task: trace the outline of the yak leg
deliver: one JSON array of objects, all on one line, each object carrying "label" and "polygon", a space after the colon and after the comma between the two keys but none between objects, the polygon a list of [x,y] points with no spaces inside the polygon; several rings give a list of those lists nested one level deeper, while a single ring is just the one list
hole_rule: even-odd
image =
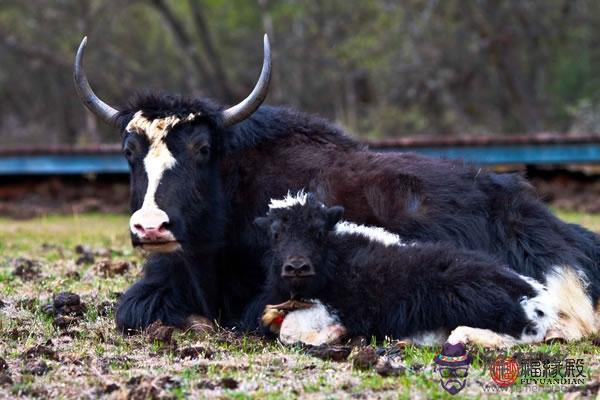
[{"label": "yak leg", "polygon": [[202,315],[208,318],[212,315],[197,277],[191,275],[181,261],[177,262],[173,257],[153,257],[145,264],[144,277],[129,288],[121,297],[116,314],[116,323],[119,330],[125,333],[132,333],[142,331],[152,323],[159,320],[164,324],[181,328],[189,327],[190,322],[189,318],[194,315]]},{"label": "yak leg", "polygon": [[453,330],[447,340],[448,343],[454,344],[459,343],[479,345],[483,347],[496,348],[510,347],[518,343],[516,339],[509,335],[496,333],[490,330],[463,326],[459,326]]}]

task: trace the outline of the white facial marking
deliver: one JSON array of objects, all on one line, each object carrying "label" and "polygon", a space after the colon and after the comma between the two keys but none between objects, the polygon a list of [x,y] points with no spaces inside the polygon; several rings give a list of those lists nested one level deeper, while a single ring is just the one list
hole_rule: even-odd
[{"label": "white facial marking", "polygon": [[126,127],[126,131],[146,136],[150,144],[148,152],[144,160],[144,165],[147,176],[148,183],[142,206],[136,213],[140,211],[157,212],[163,212],[156,204],[155,196],[162,177],[165,171],[171,169],[176,165],[176,161],[167,146],[165,140],[170,130],[179,123],[191,121],[198,115],[190,113],[186,118],[181,118],[174,116],[169,116],[164,118],[149,120],[142,115],[142,111],[138,111],[133,117]]},{"label": "white facial marking", "polygon": [[293,344],[299,342],[317,346],[323,344],[334,342],[342,337],[346,332],[337,315],[318,300],[309,300],[315,305],[310,308],[293,311],[286,315],[282,323],[280,330],[280,339],[283,344]]},{"label": "white facial marking", "polygon": [[402,241],[399,235],[390,232],[380,227],[360,225],[346,221],[339,221],[335,227],[335,233],[338,235],[359,235],[365,237],[370,240],[384,244],[386,246],[407,246],[407,244]]},{"label": "white facial marking", "polygon": [[308,194],[303,191],[305,190],[299,190],[294,196],[288,191],[287,195],[282,199],[271,199],[269,206],[270,210],[274,209],[278,209],[289,208],[298,205],[304,206],[307,200]]}]

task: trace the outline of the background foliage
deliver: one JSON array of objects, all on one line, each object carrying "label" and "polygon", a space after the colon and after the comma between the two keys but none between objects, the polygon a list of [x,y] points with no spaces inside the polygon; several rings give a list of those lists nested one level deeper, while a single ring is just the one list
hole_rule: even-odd
[{"label": "background foliage", "polygon": [[73,54],[84,33],[89,36],[86,68],[96,92],[113,105],[123,104],[133,92],[151,89],[212,97],[227,105],[246,96],[258,75],[262,56],[261,33],[268,32],[273,46],[275,72],[268,103],[289,105],[336,120],[356,134],[375,138],[415,134],[503,134],[545,131],[578,132],[599,131],[600,76],[594,67],[600,64],[600,2],[592,0],[327,0],[87,0],[0,0],[0,145],[24,144],[117,142],[112,131],[96,123],[75,98],[71,80]]}]

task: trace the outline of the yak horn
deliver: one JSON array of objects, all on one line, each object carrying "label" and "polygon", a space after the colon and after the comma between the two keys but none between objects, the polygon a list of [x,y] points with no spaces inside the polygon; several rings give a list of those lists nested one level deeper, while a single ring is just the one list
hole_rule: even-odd
[{"label": "yak horn", "polygon": [[74,66],[74,78],[75,88],[79,97],[86,107],[96,116],[109,125],[116,125],[115,116],[117,115],[118,111],[102,101],[96,96],[90,86],[83,67],[82,62],[88,37],[84,37],[80,45],[76,54]]},{"label": "yak horn", "polygon": [[268,92],[268,88],[271,76],[271,54],[269,40],[266,33],[264,36],[264,49],[263,64],[261,73],[257,83],[249,96],[238,104],[229,108],[223,112],[223,122],[226,128],[244,120],[257,110],[264,100]]}]

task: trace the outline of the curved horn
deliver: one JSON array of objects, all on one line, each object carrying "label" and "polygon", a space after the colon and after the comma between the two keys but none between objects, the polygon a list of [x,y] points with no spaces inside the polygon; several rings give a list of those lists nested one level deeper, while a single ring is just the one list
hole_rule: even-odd
[{"label": "curved horn", "polygon": [[257,83],[249,96],[238,104],[229,108],[223,112],[223,122],[226,127],[233,125],[244,120],[257,110],[264,100],[268,92],[268,88],[271,76],[271,54],[269,40],[267,34],[264,34],[264,54],[262,70]]},{"label": "curved horn", "polygon": [[90,86],[83,67],[82,62],[87,41],[87,36],[83,38],[76,54],[74,66],[74,78],[75,88],[80,99],[89,110],[104,122],[110,125],[115,125],[115,117],[118,111],[102,101],[95,95]]}]

